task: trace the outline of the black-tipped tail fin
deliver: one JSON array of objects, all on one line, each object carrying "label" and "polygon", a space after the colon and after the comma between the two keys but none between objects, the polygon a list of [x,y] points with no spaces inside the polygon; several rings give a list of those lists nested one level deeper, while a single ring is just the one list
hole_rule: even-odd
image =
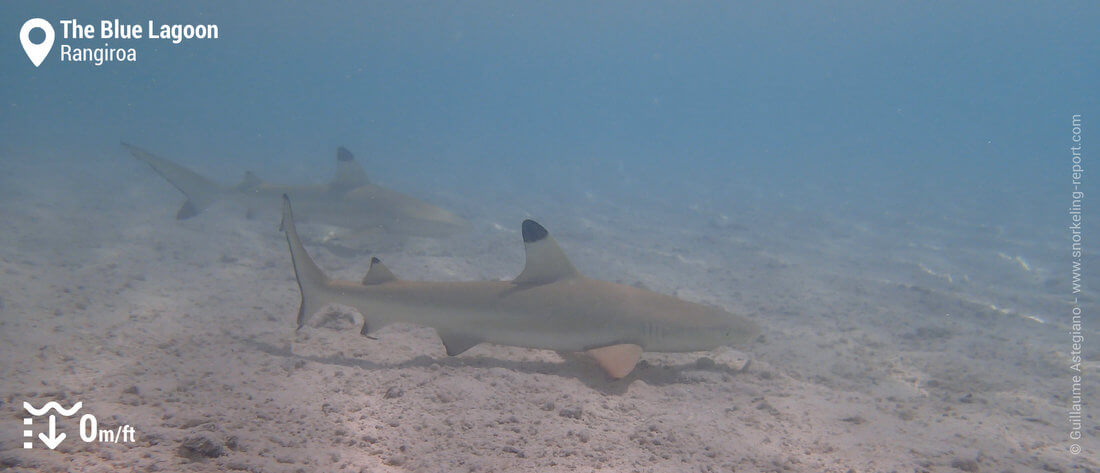
[{"label": "black-tipped tail fin", "polygon": [[177,220],[183,220],[188,219],[195,216],[199,213],[199,210],[192,201],[193,200],[188,199],[180,208],[177,212],[176,217]]},{"label": "black-tipped tail fin", "polygon": [[157,156],[141,148],[122,141],[121,145],[135,158],[146,163],[187,197],[186,201],[177,213],[176,219],[186,219],[197,215],[219,199],[223,190],[221,186],[185,167],[163,158]]},{"label": "black-tipped tail fin", "polygon": [[296,231],[290,199],[284,193],[280,229],[285,232],[297,281],[301,292],[301,303],[297,319],[297,328],[301,328],[307,319],[328,303],[324,299],[324,290],[328,282],[328,278],[316,264],[305,249]]}]

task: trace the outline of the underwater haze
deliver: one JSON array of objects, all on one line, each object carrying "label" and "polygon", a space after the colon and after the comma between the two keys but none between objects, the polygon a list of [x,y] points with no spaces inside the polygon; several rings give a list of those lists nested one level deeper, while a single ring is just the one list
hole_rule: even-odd
[{"label": "underwater haze", "polygon": [[79,3],[6,4],[11,32],[26,18],[94,18],[220,25],[221,37],[214,41],[191,40],[177,46],[140,44],[138,62],[85,67],[48,61],[44,68],[28,68],[17,41],[3,42],[5,113],[2,140],[10,151],[40,150],[44,141],[107,154],[119,139],[151,142],[182,155],[221,155],[210,166],[292,165],[340,143],[387,158],[376,163],[400,172],[427,164],[464,177],[481,175],[476,169],[508,167],[558,179],[587,179],[595,186],[619,168],[679,196],[691,180],[712,188],[748,180],[792,191],[811,181],[835,190],[866,190],[905,200],[965,187],[987,202],[1021,198],[1021,191],[1048,197],[1055,183],[1051,144],[1065,139],[1068,116],[1097,105],[1086,85],[1097,83],[1094,34],[1086,27],[1098,12],[1084,3],[1051,6],[983,3],[952,7],[889,3],[864,6],[812,4],[766,6],[729,2],[619,4],[578,2],[543,6],[528,3],[482,2],[468,5],[384,3],[203,4],[90,6]]},{"label": "underwater haze", "polygon": [[[0,465],[23,470],[316,471],[1078,471],[1100,470],[1100,430],[1085,407],[1099,389],[1088,245],[1092,118],[1100,107],[1100,6],[1086,2],[782,2],[662,2],[4,2],[0,10],[0,279],[0,443]],[[762,335],[745,345],[687,354],[645,353],[633,374],[612,380],[585,356],[483,343],[453,358],[430,327],[399,324],[363,338],[364,313],[331,305],[295,332],[300,294],[280,223],[281,189],[262,194],[268,183],[291,185],[307,249],[332,278],[359,281],[377,256],[401,279],[431,281],[512,280],[524,267],[527,218],[546,226],[580,273],[726,310],[759,324]],[[63,19],[99,27],[100,22],[217,25],[217,39],[66,39]],[[69,436],[54,449],[36,436],[47,429],[45,415],[33,419],[33,436],[23,436],[24,403],[85,406],[57,426]],[[19,29],[31,18],[44,18],[55,30],[54,46],[39,67],[24,52]],[[93,412],[105,428],[133,427],[132,441],[81,441],[79,415]],[[76,62],[62,55],[61,47],[135,49],[135,61]],[[359,199],[329,199],[332,188],[379,186]],[[326,190],[312,203],[305,188]],[[171,170],[180,165],[210,180]]]}]

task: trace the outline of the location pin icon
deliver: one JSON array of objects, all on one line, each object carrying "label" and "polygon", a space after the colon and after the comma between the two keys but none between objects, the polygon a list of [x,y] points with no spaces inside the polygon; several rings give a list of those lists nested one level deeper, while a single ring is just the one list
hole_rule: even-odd
[{"label": "location pin icon", "polygon": [[[26,53],[36,68],[43,62],[52,48],[55,37],[55,33],[50,23],[46,20],[39,18],[34,18],[25,22],[20,31],[20,41]],[[45,38],[43,42],[38,44],[33,43],[30,39],[30,33],[34,28],[39,28],[43,30],[45,34]]]}]

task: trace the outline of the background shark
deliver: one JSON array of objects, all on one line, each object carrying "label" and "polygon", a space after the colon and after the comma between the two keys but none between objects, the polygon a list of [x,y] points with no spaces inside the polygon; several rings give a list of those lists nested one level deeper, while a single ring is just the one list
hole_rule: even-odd
[{"label": "background shark", "polygon": [[195,216],[220,199],[236,201],[251,211],[264,208],[277,209],[282,195],[287,194],[294,198],[303,220],[341,227],[355,233],[379,233],[396,236],[446,237],[468,229],[468,225],[463,219],[448,211],[413,197],[371,183],[362,167],[356,162],[352,153],[343,147],[338,148],[336,173],[332,181],[325,185],[293,186],[266,183],[250,172],[246,172],[241,182],[234,186],[223,186],[185,167],[124,142],[123,146],[137,159],[148,164],[188,198],[177,213],[177,219],[185,219]]},{"label": "background shark", "polygon": [[633,370],[644,350],[667,352],[692,352],[751,342],[761,333],[756,322],[722,310],[631,286],[591,279],[580,274],[545,228],[531,219],[521,224],[527,261],[523,270],[513,281],[439,282],[401,281],[375,257],[362,282],[330,280],[309,256],[297,235],[289,198],[284,196],[282,229],[286,234],[302,299],[297,321],[299,328],[315,313],[330,303],[355,307],[364,317],[364,336],[392,322],[406,322],[435,328],[449,355],[457,355],[482,342],[568,352],[587,351],[612,378],[622,378]]}]

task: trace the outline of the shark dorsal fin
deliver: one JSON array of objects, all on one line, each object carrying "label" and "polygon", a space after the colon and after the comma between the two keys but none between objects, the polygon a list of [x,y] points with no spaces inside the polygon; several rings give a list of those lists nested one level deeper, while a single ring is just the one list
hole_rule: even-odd
[{"label": "shark dorsal fin", "polygon": [[239,190],[252,190],[262,185],[263,181],[259,178],[251,171],[246,171],[243,176],[242,181],[235,187]]},{"label": "shark dorsal fin", "polygon": [[573,277],[579,274],[555,240],[551,237],[546,229],[535,221],[529,219],[522,222],[522,232],[526,254],[526,261],[524,270],[514,279],[514,283],[527,284],[542,284]]},{"label": "shark dorsal fin", "polygon": [[370,183],[366,173],[362,167],[355,159],[351,152],[341,145],[337,150],[337,166],[336,173],[329,186],[334,190],[345,191]]},{"label": "shark dorsal fin", "polygon": [[376,257],[373,257],[368,271],[362,280],[362,284],[367,285],[372,285],[381,284],[397,280],[396,276]]}]

